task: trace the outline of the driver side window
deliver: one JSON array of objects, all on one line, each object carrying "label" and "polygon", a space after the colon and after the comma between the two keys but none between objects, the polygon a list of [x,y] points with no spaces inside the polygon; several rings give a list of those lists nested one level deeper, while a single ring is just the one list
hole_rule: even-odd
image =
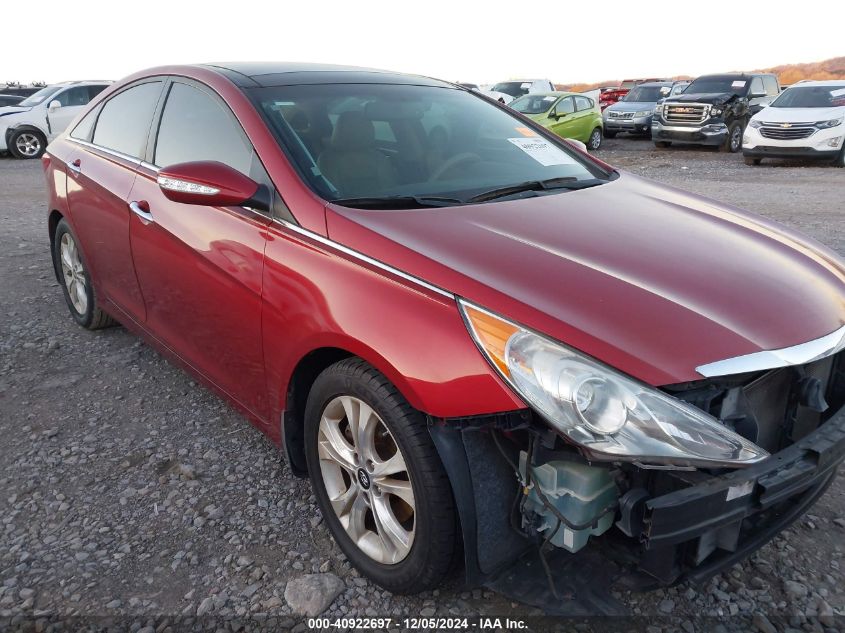
[{"label": "driver side window", "polygon": [[570,114],[574,112],[574,103],[572,97],[564,97],[556,104],[555,111],[559,114]]}]

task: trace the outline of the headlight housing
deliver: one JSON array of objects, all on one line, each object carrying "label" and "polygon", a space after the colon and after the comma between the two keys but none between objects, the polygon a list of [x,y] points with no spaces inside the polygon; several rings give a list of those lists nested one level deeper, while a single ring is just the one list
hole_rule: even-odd
[{"label": "headlight housing", "polygon": [[827,129],[839,126],[843,123],[843,117],[840,118],[823,121],[816,123],[816,127],[820,129]]},{"label": "headlight housing", "polygon": [[651,116],[653,112],[653,110],[642,110],[644,111],[639,111],[634,114],[634,118],[637,118]]},{"label": "headlight housing", "polygon": [[767,452],[729,429],[712,416],[684,402],[637,381],[574,350],[462,300],[461,308],[471,334],[482,352],[498,372],[526,402],[555,430],[584,449],[594,459],[683,466],[746,466],[767,458]]},{"label": "headlight housing", "polygon": [[724,108],[714,106],[710,108],[709,113],[710,116],[713,117],[719,116],[724,112]]}]

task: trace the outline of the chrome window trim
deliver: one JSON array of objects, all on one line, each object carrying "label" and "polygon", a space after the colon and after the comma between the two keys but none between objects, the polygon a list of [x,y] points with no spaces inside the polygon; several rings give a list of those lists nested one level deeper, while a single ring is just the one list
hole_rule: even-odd
[{"label": "chrome window trim", "polygon": [[766,350],[710,363],[699,366],[695,369],[699,374],[707,378],[773,369],[804,364],[825,358],[845,349],[845,325],[831,333],[804,343],[789,347],[773,350]]},{"label": "chrome window trim", "polygon": [[133,157],[118,151],[114,150],[86,141],[68,136],[66,139],[71,142],[78,144],[85,147],[96,149],[103,152],[129,161],[136,165],[142,164],[141,158]]},{"label": "chrome window trim", "polygon": [[451,300],[455,300],[455,295],[437,286],[366,255],[302,227],[283,220],[274,218],[273,222],[293,232],[306,237],[356,259],[408,281]]}]

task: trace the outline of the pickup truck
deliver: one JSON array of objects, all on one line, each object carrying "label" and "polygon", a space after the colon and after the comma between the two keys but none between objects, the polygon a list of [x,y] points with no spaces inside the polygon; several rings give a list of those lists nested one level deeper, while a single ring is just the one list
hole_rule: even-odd
[{"label": "pickup truck", "polygon": [[781,91],[776,75],[763,73],[759,74],[731,73],[726,74],[701,76],[693,81],[682,94],[667,98],[655,108],[651,131],[656,147],[668,147],[675,142],[715,146],[730,152],[739,152],[742,148],[743,133],[751,117],[772,101]]}]

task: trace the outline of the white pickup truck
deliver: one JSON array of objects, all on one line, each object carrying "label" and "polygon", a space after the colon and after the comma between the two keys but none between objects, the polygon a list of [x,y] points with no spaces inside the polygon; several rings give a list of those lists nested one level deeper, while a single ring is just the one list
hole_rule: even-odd
[{"label": "white pickup truck", "polygon": [[39,158],[44,152],[48,143],[65,130],[68,126],[92,99],[111,84],[107,81],[77,81],[49,85],[28,97],[16,105],[0,108],[0,152],[8,151],[17,158],[26,159]]}]

